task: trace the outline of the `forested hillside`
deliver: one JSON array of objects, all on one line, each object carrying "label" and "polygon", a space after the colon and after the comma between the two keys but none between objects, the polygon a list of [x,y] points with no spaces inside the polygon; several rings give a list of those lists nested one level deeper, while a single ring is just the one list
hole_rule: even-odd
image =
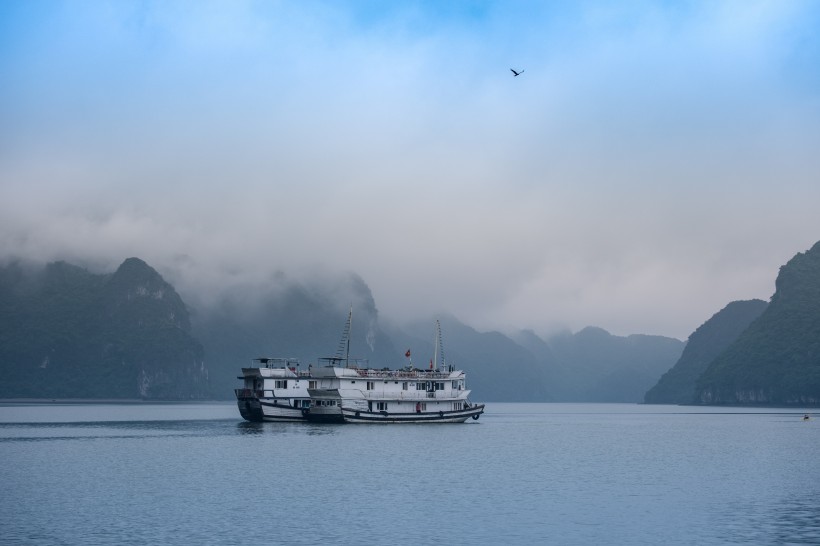
[{"label": "forested hillside", "polygon": [[51,263],[41,270],[14,263],[0,269],[0,397],[31,398],[111,398],[188,399],[206,397],[208,393],[208,374],[201,345],[191,335],[187,308],[172,286],[165,282],[157,272],[137,258],[129,258],[113,274],[95,275],[82,268],[62,262]]},{"label": "forested hillside", "polygon": [[695,403],[695,390],[696,382],[712,361],[730,345],[767,307],[767,303],[761,300],[733,301],[699,327],[689,338],[680,358],[673,368],[664,374],[656,385],[646,393],[644,400],[647,403],[666,404],[688,404]]},{"label": "forested hillside", "polygon": [[715,358],[697,382],[696,399],[703,404],[749,404],[820,405],[820,242],[807,252],[798,254],[782,267],[776,281],[776,290],[766,310],[723,352]]}]

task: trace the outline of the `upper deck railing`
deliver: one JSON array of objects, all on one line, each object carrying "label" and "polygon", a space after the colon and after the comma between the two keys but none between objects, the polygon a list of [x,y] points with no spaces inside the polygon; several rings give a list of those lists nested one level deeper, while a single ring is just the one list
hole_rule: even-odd
[{"label": "upper deck railing", "polygon": [[368,369],[355,369],[360,377],[380,379],[422,379],[426,380],[431,379],[449,379],[451,371],[412,369],[401,369],[397,370],[385,369],[380,370]]}]

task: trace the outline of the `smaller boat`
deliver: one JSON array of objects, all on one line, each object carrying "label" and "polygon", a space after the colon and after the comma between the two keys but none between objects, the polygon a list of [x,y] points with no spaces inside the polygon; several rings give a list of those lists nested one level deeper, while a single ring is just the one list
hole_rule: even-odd
[{"label": "smaller boat", "polygon": [[810,415],[805,413],[802,419],[804,420],[802,421],[806,421],[810,420]]},{"label": "smaller boat", "polygon": [[484,404],[473,404],[468,401],[469,390],[465,390],[465,373],[452,367],[424,369],[408,367],[397,370],[365,368],[351,365],[341,366],[330,364],[316,369],[314,377],[318,387],[309,389],[313,405],[306,414],[310,421],[324,422],[365,423],[461,423],[470,418],[477,420],[484,411]]},{"label": "smaller boat", "polygon": [[311,370],[301,371],[298,359],[292,358],[277,358],[262,357],[253,359],[254,367],[242,368],[242,375],[237,378],[244,380],[243,387],[235,390],[239,412],[245,420],[254,422],[271,421],[306,421],[304,413],[311,404],[308,390]]},{"label": "smaller boat", "polygon": [[[305,413],[308,420],[318,422],[359,423],[462,423],[470,418],[477,420],[484,411],[485,405],[468,402],[470,391],[466,389],[466,376],[464,372],[444,363],[443,354],[441,366],[438,365],[438,354],[441,347],[441,335],[440,324],[436,321],[436,355],[430,362],[430,369],[419,369],[410,365],[397,370],[387,368],[375,369],[366,364],[366,360],[350,359],[348,355],[351,316],[349,316],[339,353],[335,357],[319,359],[321,364],[313,373],[309,392],[313,404]],[[405,356],[410,357],[409,349]]]}]

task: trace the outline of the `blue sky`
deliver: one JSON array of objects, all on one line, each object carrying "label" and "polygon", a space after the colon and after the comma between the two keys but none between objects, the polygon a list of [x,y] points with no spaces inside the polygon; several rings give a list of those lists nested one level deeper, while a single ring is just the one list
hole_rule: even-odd
[{"label": "blue sky", "polygon": [[[296,280],[354,270],[370,285],[383,316],[400,321],[448,311],[478,328],[533,328],[537,333],[596,324],[618,334],[655,333],[684,338],[730,300],[771,297],[778,267],[820,238],[820,15],[820,3],[807,1],[737,2],[69,2],[31,1],[0,3],[0,256],[39,260],[66,259],[109,271],[129,255],[141,256],[188,292],[264,282],[277,270]],[[513,79],[510,67],[526,71]]]}]

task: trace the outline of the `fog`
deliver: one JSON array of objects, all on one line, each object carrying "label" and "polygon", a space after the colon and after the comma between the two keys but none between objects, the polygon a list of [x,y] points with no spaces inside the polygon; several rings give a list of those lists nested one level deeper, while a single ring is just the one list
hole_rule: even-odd
[{"label": "fog", "polygon": [[615,334],[663,334],[683,339],[731,300],[771,297],[779,266],[820,239],[820,36],[820,6],[812,2],[607,3],[471,2],[156,2],[68,3],[48,1],[0,5],[0,259],[65,260],[109,272],[128,256],[140,256],[181,290],[207,302],[226,290],[273,285],[277,275],[312,285],[356,273],[370,288],[381,316],[401,323],[448,311],[476,328],[553,330],[598,325]]}]

